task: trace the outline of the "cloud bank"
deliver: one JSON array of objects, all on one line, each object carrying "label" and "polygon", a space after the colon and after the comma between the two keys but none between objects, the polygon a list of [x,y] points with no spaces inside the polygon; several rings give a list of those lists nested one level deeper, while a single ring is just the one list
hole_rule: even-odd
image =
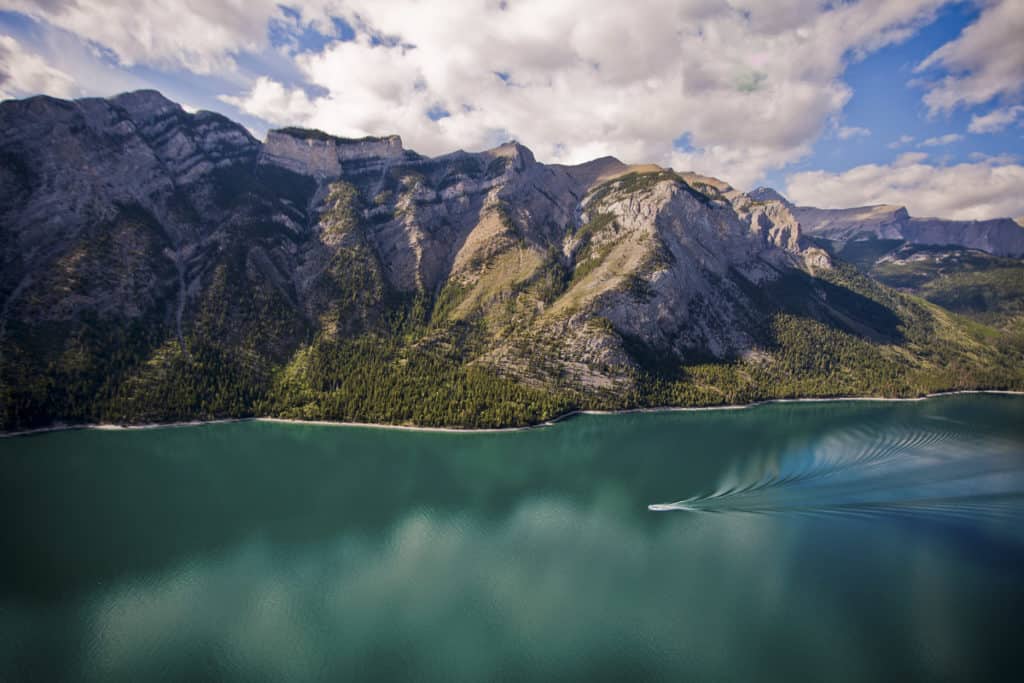
[{"label": "cloud bank", "polygon": [[41,58],[24,50],[18,41],[9,36],[0,35],[0,99],[8,99],[41,93],[45,93],[60,97],[72,97],[80,93],[73,78],[66,73],[49,65]]},{"label": "cloud bank", "polygon": [[966,220],[1024,216],[1024,166],[998,158],[946,166],[925,164],[926,155],[918,152],[903,155],[891,164],[866,164],[838,173],[815,171],[796,173],[788,177],[785,194],[794,203],[829,208],[842,208],[878,204],[903,204],[912,215],[923,217],[933,216]]},{"label": "cloud bank", "polygon": [[[869,129],[843,123],[843,110],[854,93],[842,77],[849,65],[874,51],[905,40],[930,21],[948,0],[866,0],[828,4],[819,0],[653,0],[625,5],[603,4],[599,11],[587,0],[447,0],[302,0],[281,4],[274,0],[183,0],[172,5],[154,0],[0,0],[0,6],[28,15],[50,30],[76,37],[104,63],[126,70],[145,68],[168,74],[197,74],[219,84],[219,101],[268,125],[302,125],[345,136],[401,133],[408,147],[427,154],[491,147],[512,137],[529,146],[541,161],[575,163],[611,153],[627,162],[653,162],[722,177],[743,190],[755,186],[769,174],[810,156],[821,139],[868,143]],[[996,133],[1018,121],[1024,76],[1024,50],[1012,49],[1024,32],[1024,0],[980,0],[979,19],[917,65],[914,82],[923,88],[922,100],[933,116],[989,103],[994,109],[971,120],[970,133]],[[49,64],[9,36],[0,45],[0,96],[111,94],[114,87],[71,59]],[[922,142],[926,145],[952,141],[960,132]],[[912,143],[906,135],[891,147]]]},{"label": "cloud bank", "polygon": [[[384,3],[355,0],[340,8],[341,16],[361,29],[355,41],[335,43],[318,53],[298,55],[297,63],[309,83],[325,94],[313,98],[270,82],[258,82],[250,91],[226,100],[247,112],[278,123],[297,122],[344,135],[380,134],[399,131],[411,146],[430,155],[458,148],[485,148],[512,137],[531,147],[542,160],[572,163],[611,153],[629,162],[653,161],[721,176],[742,187],[751,186],[769,170],[779,168],[810,153],[813,142],[849,100],[852,91],[839,79],[850,59],[902,38],[929,17],[938,3],[926,0],[898,4],[871,1],[823,10],[818,2],[676,2],[662,0],[595,11],[585,0],[426,4],[407,0]],[[673,149],[673,142],[685,136],[688,145]]]}]

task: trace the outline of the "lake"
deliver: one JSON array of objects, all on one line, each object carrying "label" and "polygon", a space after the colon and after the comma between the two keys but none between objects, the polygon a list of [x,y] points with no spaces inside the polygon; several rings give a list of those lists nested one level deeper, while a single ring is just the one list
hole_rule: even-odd
[{"label": "lake", "polygon": [[1024,595],[1024,396],[958,395],[913,402],[776,403],[742,410],[580,416],[540,429],[497,433],[446,433],[256,422],[135,430],[54,432],[0,440],[0,681],[508,680],[1006,680],[1020,674]]}]

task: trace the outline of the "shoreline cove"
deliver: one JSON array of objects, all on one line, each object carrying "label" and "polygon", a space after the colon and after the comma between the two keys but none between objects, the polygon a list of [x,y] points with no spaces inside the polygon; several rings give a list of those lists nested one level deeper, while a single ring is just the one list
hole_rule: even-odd
[{"label": "shoreline cove", "polygon": [[938,392],[910,398],[864,397],[819,397],[770,399],[742,404],[686,407],[672,406],[624,409],[618,410],[573,410],[538,424],[512,427],[477,428],[417,426],[413,425],[265,417],[250,417],[139,424],[94,423],[90,424],[56,424],[51,426],[13,432],[0,432],[0,439],[55,432],[83,430],[123,431],[189,427],[247,422],[258,422],[335,427],[399,430],[418,432],[459,433],[472,434],[518,432],[553,427],[559,423],[581,415],[611,416],[628,414],[744,410],[772,404],[799,403],[856,402],[916,402],[949,396],[977,394],[1024,396],[1024,391],[979,389]]}]

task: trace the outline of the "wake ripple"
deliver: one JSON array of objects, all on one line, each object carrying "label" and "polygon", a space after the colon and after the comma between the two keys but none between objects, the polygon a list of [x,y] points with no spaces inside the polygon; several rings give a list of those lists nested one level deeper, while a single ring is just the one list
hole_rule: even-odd
[{"label": "wake ripple", "polygon": [[753,457],[741,468],[730,471],[713,491],[677,501],[648,505],[651,511],[778,513],[786,512],[818,516],[926,515],[939,518],[1005,521],[1024,517],[1024,456],[1018,441],[990,436],[954,420],[943,420],[924,425],[888,426],[882,429],[863,426],[832,433],[803,448],[772,456]]}]

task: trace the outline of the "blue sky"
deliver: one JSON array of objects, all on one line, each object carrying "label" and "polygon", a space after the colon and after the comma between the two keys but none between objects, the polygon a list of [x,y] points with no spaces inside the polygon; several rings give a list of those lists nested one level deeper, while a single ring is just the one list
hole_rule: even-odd
[{"label": "blue sky", "polygon": [[[843,125],[868,130],[871,135],[857,135],[843,140],[834,135],[825,135],[817,141],[810,156],[768,176],[767,183],[783,187],[786,173],[814,169],[838,172],[863,164],[890,163],[905,152],[924,149],[947,164],[970,162],[979,154],[1024,156],[1024,129],[1008,127],[993,134],[970,134],[966,132],[973,113],[987,113],[1000,107],[996,103],[970,109],[964,108],[931,117],[921,97],[921,88],[907,84],[914,79],[913,68],[942,45],[956,39],[965,27],[977,20],[980,8],[969,3],[957,3],[942,8],[934,21],[923,27],[911,38],[901,43],[887,47],[848,67],[843,77],[855,93],[842,112]],[[948,135],[963,135],[960,140],[946,144],[921,147],[919,143]],[[903,144],[895,144],[904,136],[913,136],[916,140]]]},{"label": "blue sky", "polygon": [[154,0],[5,0],[0,11],[0,97],[108,95],[137,88],[156,88],[187,107],[212,109],[239,121],[259,136],[275,125],[305,125],[341,135],[400,133],[407,146],[428,154],[490,147],[512,137],[528,145],[541,161],[575,163],[604,154],[716,175],[745,190],[766,183],[800,202],[833,207],[885,202],[906,204],[914,214],[972,218],[1024,215],[1024,16],[1024,0],[953,2],[930,0],[824,2],[817,0],[646,0],[628,4],[575,0],[446,0],[296,0],[285,5],[269,0],[161,3]]},{"label": "blue sky", "polygon": [[[955,39],[966,26],[978,17],[978,8],[968,3],[947,5],[939,11],[937,18],[904,42],[889,46],[847,67],[842,79],[853,89],[853,96],[842,111],[842,125],[869,130],[871,135],[856,135],[843,141],[835,135],[825,135],[815,143],[813,155],[790,166],[786,171],[816,169],[839,171],[861,164],[891,161],[923,140],[966,130],[971,115],[966,110],[960,110],[946,115],[929,117],[919,89],[907,85],[913,77],[913,68],[942,45]],[[943,151],[962,161],[979,145],[1016,144],[1020,152],[1020,135],[1014,136],[1012,131],[1005,131],[1002,135],[976,139],[946,146]],[[905,135],[915,136],[914,143],[899,145],[898,149],[888,147]],[[775,172],[773,184],[782,185],[782,173]]]}]

